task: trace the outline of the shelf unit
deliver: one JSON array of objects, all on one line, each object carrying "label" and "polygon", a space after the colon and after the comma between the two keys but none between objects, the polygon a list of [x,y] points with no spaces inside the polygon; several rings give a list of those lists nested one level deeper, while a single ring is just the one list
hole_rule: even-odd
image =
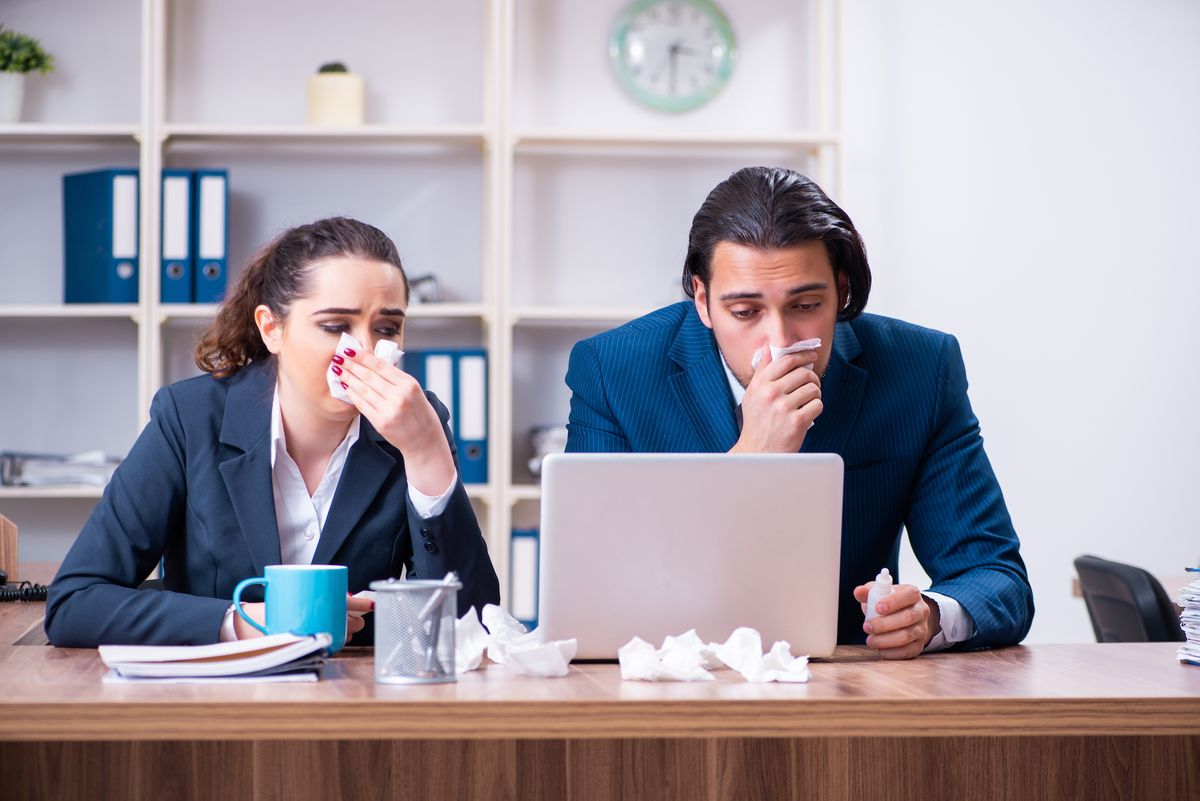
[{"label": "shelf unit", "polygon": [[[625,100],[610,77],[604,49],[609,25],[625,0],[593,4],[556,0],[457,0],[436,8],[414,1],[369,0],[355,12],[364,19],[356,28],[340,11],[273,0],[247,5],[230,0],[192,4],[171,0],[124,0],[125,19],[137,15],[140,70],[136,94],[137,122],[48,120],[0,127],[0,168],[6,151],[30,147],[52,159],[56,148],[95,150],[98,168],[116,149],[135,154],[143,175],[158,175],[162,167],[229,166],[231,189],[231,281],[248,256],[277,230],[329,213],[349,213],[381,226],[394,237],[411,274],[447,270],[449,303],[411,306],[407,348],[474,345],[489,351],[489,484],[469,487],[504,588],[508,580],[508,531],[536,516],[541,490],[525,465],[528,427],[566,423],[568,393],[562,381],[571,344],[680,298],[679,277],[690,216],[711,187],[739,165],[774,162],[805,169],[836,198],[841,176],[840,104],[841,0],[749,0],[723,3],[744,48],[730,85],[708,107],[685,115],[656,115]],[[107,320],[133,320],[136,330],[136,422],[126,439],[130,444],[158,387],[196,371],[187,364],[191,338],[215,316],[216,306],[159,303],[159,248],[158,181],[141,181],[140,295],[136,306],[63,306],[46,295],[9,302],[4,286],[15,278],[0,265],[0,345],[22,325],[60,323],[85,336]],[[345,57],[369,84],[367,123],[355,128],[314,128],[303,124],[303,80],[317,62]],[[7,499],[98,497],[89,488],[54,490],[0,488],[0,505]],[[54,52],[54,14],[26,2],[27,28]],[[427,41],[462,28],[471,47],[451,53]],[[214,32],[229,32],[218,60],[204,58]],[[261,29],[278,27],[271,38],[287,48],[263,53]],[[40,229],[44,236],[61,237],[57,223]],[[409,47],[390,41],[397,30]]]}]

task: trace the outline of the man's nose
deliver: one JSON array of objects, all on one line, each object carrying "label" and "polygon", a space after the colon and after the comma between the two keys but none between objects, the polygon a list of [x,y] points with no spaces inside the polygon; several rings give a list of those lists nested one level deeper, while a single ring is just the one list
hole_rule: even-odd
[{"label": "man's nose", "polygon": [[793,339],[787,327],[783,316],[778,314],[768,315],[768,342],[772,347],[781,348],[786,347],[792,344]]}]

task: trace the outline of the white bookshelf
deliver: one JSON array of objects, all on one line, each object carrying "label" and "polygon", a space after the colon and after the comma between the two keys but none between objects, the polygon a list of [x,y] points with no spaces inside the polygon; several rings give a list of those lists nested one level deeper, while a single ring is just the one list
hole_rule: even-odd
[{"label": "white bookshelf", "polygon": [[[608,30],[623,2],[581,3],[565,0],[449,0],[440,4],[370,0],[353,8],[286,1],[112,0],[112,8],[71,17],[27,1],[7,24],[38,36],[58,58],[60,83],[35,96],[33,121],[0,127],[0,169],[41,190],[26,209],[0,199],[0,243],[18,232],[31,237],[14,251],[0,244],[0,357],[19,355],[29,335],[71,355],[65,376],[43,369],[35,395],[74,387],[93,414],[87,429],[111,431],[128,449],[159,386],[195,373],[189,351],[217,307],[159,303],[158,181],[142,181],[140,304],[82,306],[61,304],[61,215],[55,183],[64,172],[128,163],[153,176],[166,167],[227,167],[231,184],[230,280],[253,251],[283,228],[337,212],[377,224],[394,237],[410,275],[437,272],[448,302],[410,306],[406,347],[484,347],[489,353],[489,483],[468,486],[503,585],[507,583],[509,530],[535,521],[541,490],[525,465],[529,427],[566,423],[568,395],[562,379],[572,343],[681,298],[679,280],[690,218],[708,190],[740,165],[772,162],[807,170],[836,197],[840,183],[839,69],[841,0],[722,0],[743,48],[732,82],[711,104],[684,115],[662,115],[640,108],[618,91],[605,58]],[[361,128],[321,128],[304,125],[304,81],[318,64],[341,59],[368,81],[367,119]],[[0,450],[73,450],[60,438],[37,439],[41,417],[0,423]],[[89,490],[2,490],[0,501],[19,500],[21,514],[35,516],[39,498],[95,499]],[[111,65],[73,60],[97,38],[119,41],[123,54]],[[30,286],[17,263],[40,263],[48,271]],[[99,104],[100,87],[119,87],[112,104]]]},{"label": "white bookshelf", "polygon": [[98,499],[102,496],[103,488],[92,486],[72,486],[34,487],[0,487],[0,500],[6,499],[17,500],[53,500],[76,499]]}]

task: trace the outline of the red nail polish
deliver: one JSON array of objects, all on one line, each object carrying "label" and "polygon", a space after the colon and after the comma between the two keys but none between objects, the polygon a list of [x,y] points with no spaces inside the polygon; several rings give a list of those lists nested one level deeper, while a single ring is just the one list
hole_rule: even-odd
[{"label": "red nail polish", "polygon": [[341,355],[334,354],[332,357],[332,361],[336,364],[340,365],[344,363],[344,359]]},{"label": "red nail polish", "polygon": [[374,601],[372,601],[370,605],[370,610],[374,612],[375,608],[376,605]]},{"label": "red nail polish", "polygon": [[343,371],[340,367],[335,364],[331,366],[331,370],[333,371],[335,375],[341,375]]},{"label": "red nail polish", "polygon": [[356,355],[356,351],[350,348],[345,348],[344,353],[348,356],[353,357]]},{"label": "red nail polish", "polygon": [[340,382],[341,385],[343,389],[348,389],[348,385],[344,382]]}]

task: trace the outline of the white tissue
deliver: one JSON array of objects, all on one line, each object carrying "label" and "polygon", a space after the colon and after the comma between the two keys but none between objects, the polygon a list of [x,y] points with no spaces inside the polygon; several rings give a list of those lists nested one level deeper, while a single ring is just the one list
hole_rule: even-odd
[{"label": "white tissue", "polygon": [[[818,349],[821,345],[821,341],[818,337],[806,340],[794,342],[791,346],[782,347],[770,346],[772,361],[783,355]],[[757,350],[752,358],[751,366],[756,371],[761,361],[761,349]]]},{"label": "white tissue", "polygon": [[569,664],[577,652],[577,643],[575,639],[544,642],[536,631],[530,632],[507,612],[498,606],[490,604],[485,606],[482,613],[483,626],[479,622],[472,607],[456,624],[456,663],[460,673],[479,668],[485,649],[489,659],[498,664],[508,664],[515,672],[542,677],[559,677],[567,675]]},{"label": "white tissue", "polygon": [[[376,344],[374,355],[398,367],[403,352],[393,340],[381,339]],[[327,371],[327,382],[332,396],[348,404],[352,404],[341,384],[341,379],[332,369],[334,365],[332,361]],[[359,353],[364,352],[364,348],[352,335],[342,332],[334,354],[341,355],[347,347]]]},{"label": "white tissue", "polygon": [[767,654],[763,654],[761,636],[757,630],[745,626],[735,630],[725,643],[715,647],[716,654],[719,659],[751,682],[807,682],[810,676],[806,656],[792,657],[789,644],[785,641],[776,641]]},{"label": "white tissue", "polygon": [[705,681],[715,679],[709,669],[729,666],[751,682],[807,682],[810,676],[806,657],[792,657],[787,641],[777,641],[766,655],[762,651],[761,636],[755,629],[737,628],[724,644],[704,644],[693,629],[677,637],[667,637],[658,651],[637,636],[619,650],[618,655],[622,677],[626,680],[665,681]]},{"label": "white tissue", "polygon": [[488,645],[489,635],[480,622],[473,605],[461,618],[456,621],[455,634],[456,669],[459,674],[478,668],[482,661],[483,654]]},{"label": "white tissue", "polygon": [[[618,659],[623,680],[657,681],[661,680],[684,681],[710,681],[716,678],[705,668],[706,660],[699,650],[694,650],[677,642],[669,647],[668,642],[676,638],[667,637],[663,648],[656,651],[651,644],[635,637],[618,651]],[[689,633],[695,636],[694,631]]]}]

